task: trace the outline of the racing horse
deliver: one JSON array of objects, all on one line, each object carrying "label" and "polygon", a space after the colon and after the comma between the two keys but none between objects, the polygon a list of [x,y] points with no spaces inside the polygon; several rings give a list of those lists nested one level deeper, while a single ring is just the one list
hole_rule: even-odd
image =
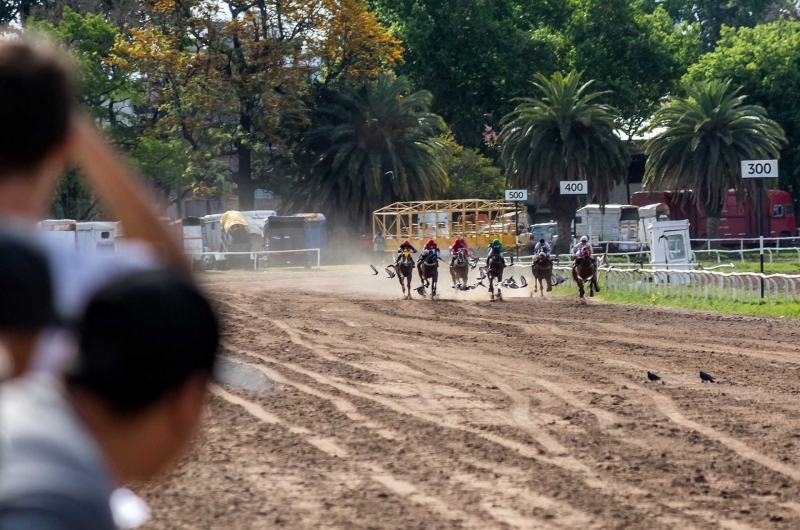
[{"label": "racing horse", "polygon": [[450,265],[450,272],[453,283],[453,288],[458,289],[462,289],[467,286],[470,267],[469,261],[467,257],[465,249],[461,248],[453,260]]},{"label": "racing horse", "polygon": [[[491,295],[491,300],[493,301],[497,300],[502,301],[502,285],[504,268],[506,267],[505,261],[498,253],[494,253],[489,259],[488,266],[487,275],[489,283],[489,291]],[[495,297],[494,286],[495,279],[497,282],[497,294]]]},{"label": "racing horse", "polygon": [[424,287],[431,287],[431,298],[435,298],[436,294],[438,278],[438,263],[439,259],[434,252],[430,252],[424,256],[422,261],[418,266],[418,271],[422,284],[418,291],[420,294],[424,294]]},{"label": "racing horse", "polygon": [[547,286],[547,292],[551,292],[552,290],[553,267],[552,262],[544,251],[540,251],[536,257],[537,258],[536,262],[532,264],[532,272],[534,279],[534,293],[537,292],[537,289],[541,292],[541,296],[544,297],[544,286],[543,284],[546,280]]},{"label": "racing horse", "polygon": [[414,268],[414,261],[409,250],[403,249],[400,259],[397,265],[393,265],[396,271],[401,287],[403,291],[404,299],[410,300],[412,290],[411,286]]},{"label": "racing horse", "polygon": [[592,262],[590,248],[584,248],[582,256],[578,257],[572,269],[573,278],[578,285],[580,298],[584,299],[585,292],[584,287],[584,283],[588,281],[590,285],[590,292],[589,296],[593,297],[595,291],[600,292],[600,289],[597,283],[597,270],[596,265]]}]

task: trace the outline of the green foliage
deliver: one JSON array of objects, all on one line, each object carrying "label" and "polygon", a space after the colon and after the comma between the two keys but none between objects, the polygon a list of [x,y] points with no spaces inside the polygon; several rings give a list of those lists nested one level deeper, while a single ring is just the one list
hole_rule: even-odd
[{"label": "green foliage", "polygon": [[613,186],[622,181],[627,172],[628,160],[627,148],[614,132],[618,127],[618,116],[614,109],[597,101],[605,93],[588,91],[592,81],[581,84],[581,74],[573,71],[565,77],[558,71],[549,78],[537,73],[535,86],[539,98],[518,98],[515,110],[503,118],[503,128],[499,137],[501,156],[508,180],[513,186],[536,190],[548,203],[558,222],[559,238],[556,251],[565,252],[567,243],[570,239],[570,223],[576,207],[574,196],[560,196],[559,191],[559,180],[588,180],[588,187],[595,201],[602,205],[606,203]]},{"label": "green foliage", "polygon": [[764,107],[770,117],[779,123],[785,131],[788,144],[782,151],[781,170],[781,186],[791,190],[796,198],[800,197],[799,177],[800,160],[796,159],[800,142],[800,108],[796,98],[800,91],[800,22],[782,20],[774,23],[758,25],[754,28],[724,29],[715,51],[704,55],[689,71],[685,79],[695,81],[707,79],[731,79],[734,85],[743,86],[743,92],[748,95],[748,102]]},{"label": "green foliage", "polygon": [[[645,151],[648,156],[644,184],[655,189],[694,189],[694,201],[704,208],[709,218],[718,218],[726,203],[729,188],[745,191],[740,176],[740,161],[750,159],[768,159],[778,157],[780,149],[786,140],[782,129],[777,123],[769,119],[764,107],[743,104],[747,96],[740,95],[740,89],[733,89],[730,81],[713,80],[686,84],[687,98],[676,98],[655,114],[651,126],[653,130],[664,129],[645,143]],[[708,236],[715,239],[716,235],[710,225]]]},{"label": "green foliage", "polygon": [[566,17],[566,0],[373,0],[373,4],[384,22],[389,23],[406,48],[405,63],[397,68],[398,73],[408,76],[415,86],[431,91],[434,96],[433,110],[446,120],[460,144],[475,148],[482,143],[486,125],[499,129],[499,119],[514,107],[510,100],[525,93],[528,82],[536,72],[550,73],[560,66],[558,54],[559,38],[552,28],[561,27]]},{"label": "green foliage", "polygon": [[332,217],[355,222],[363,221],[373,210],[399,200],[423,200],[438,197],[447,188],[447,176],[437,155],[441,145],[436,137],[446,129],[442,119],[428,110],[431,94],[423,91],[411,93],[408,80],[402,76],[396,79],[381,73],[375,84],[366,83],[360,87],[341,86],[333,101],[317,110],[312,129],[302,146],[308,153],[311,161],[308,177],[300,180],[307,202],[316,205]]},{"label": "green foliage", "polygon": [[703,50],[712,50],[720,36],[723,26],[734,27],[751,27],[763,21],[766,16],[787,15],[796,14],[796,9],[790,1],[778,0],[645,0],[645,5],[651,8],[663,7],[676,22],[696,23],[700,25]]},{"label": "green foliage", "polygon": [[606,99],[619,111],[624,123],[624,132],[630,137],[650,118],[663,98],[672,91],[689,66],[699,56],[700,44],[697,26],[675,25],[665,10],[659,7],[651,13],[645,12],[640,1],[622,0],[572,0],[572,10],[563,41],[567,48],[566,55],[570,67],[583,73],[586,78],[595,79],[595,89],[610,92]]},{"label": "green foliage", "polygon": [[466,148],[458,144],[451,134],[440,138],[441,147],[439,156],[443,167],[447,174],[449,184],[447,190],[441,198],[449,200],[478,198],[491,199],[497,199],[502,197],[505,189],[505,179],[497,166],[493,165],[492,161],[479,153],[476,149]]}]

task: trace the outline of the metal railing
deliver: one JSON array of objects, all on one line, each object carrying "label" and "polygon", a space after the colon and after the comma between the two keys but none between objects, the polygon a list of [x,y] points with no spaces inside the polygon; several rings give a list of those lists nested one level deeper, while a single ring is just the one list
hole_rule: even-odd
[{"label": "metal railing", "polygon": [[[270,255],[276,256],[291,255],[295,255],[299,256],[311,254],[315,256],[310,263],[311,266],[320,267],[321,255],[319,247],[312,249],[303,249],[275,251],[239,252],[214,252],[186,253],[185,255],[191,258],[192,264],[209,256],[214,257],[215,261],[220,261],[227,260],[227,256],[249,256],[249,259],[253,261],[253,270],[258,270],[263,263],[268,263]],[[307,259],[302,265],[309,265]]]}]

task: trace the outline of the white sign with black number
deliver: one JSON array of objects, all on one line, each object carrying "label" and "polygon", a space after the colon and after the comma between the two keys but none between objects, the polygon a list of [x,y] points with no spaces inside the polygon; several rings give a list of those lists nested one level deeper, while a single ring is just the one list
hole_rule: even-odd
[{"label": "white sign with black number", "polygon": [[579,195],[588,193],[588,186],[587,181],[560,181],[560,194],[570,194]]},{"label": "white sign with black number", "polygon": [[778,178],[778,160],[746,160],[741,162],[741,172],[743,178]]},{"label": "white sign with black number", "polygon": [[524,189],[520,190],[505,190],[505,201],[516,202],[523,202],[527,201],[528,196],[527,198],[528,192]]}]

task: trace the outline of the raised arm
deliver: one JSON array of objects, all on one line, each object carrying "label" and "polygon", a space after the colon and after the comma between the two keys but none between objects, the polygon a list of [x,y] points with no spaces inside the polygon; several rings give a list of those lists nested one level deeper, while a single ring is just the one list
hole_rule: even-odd
[{"label": "raised arm", "polygon": [[94,126],[87,119],[75,119],[72,142],[72,147],[76,158],[91,186],[112,215],[122,222],[126,237],[148,243],[169,267],[190,275],[188,264],[178,243],[169,233],[166,226],[158,218],[151,206],[155,201],[143,185],[139,183],[133,172],[105,141]]}]

